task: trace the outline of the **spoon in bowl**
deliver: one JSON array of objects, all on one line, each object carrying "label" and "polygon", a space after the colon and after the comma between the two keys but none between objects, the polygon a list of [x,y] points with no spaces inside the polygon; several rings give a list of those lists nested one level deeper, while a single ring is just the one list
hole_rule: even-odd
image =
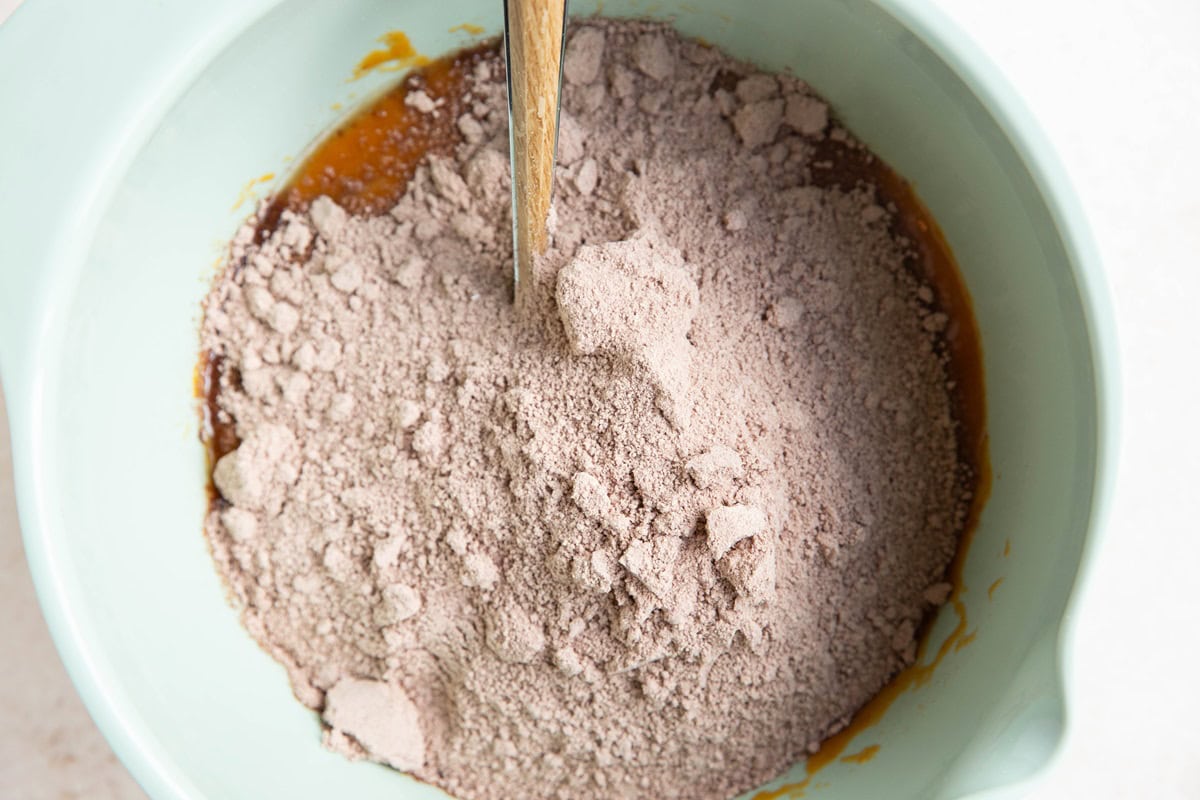
[{"label": "spoon in bowl", "polygon": [[533,258],[545,251],[547,240],[546,223],[551,201],[561,89],[561,79],[566,17],[566,0],[504,0],[504,36],[508,98],[514,251],[514,301],[519,311],[532,283]]}]

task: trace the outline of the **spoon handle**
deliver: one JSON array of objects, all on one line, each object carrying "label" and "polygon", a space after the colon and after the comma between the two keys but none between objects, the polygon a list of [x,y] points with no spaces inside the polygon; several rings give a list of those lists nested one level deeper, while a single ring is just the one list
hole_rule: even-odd
[{"label": "spoon handle", "polygon": [[551,201],[561,83],[561,71],[566,19],[566,0],[503,0],[509,120],[514,250],[514,299],[519,308],[532,282],[533,258],[545,250],[547,239],[546,223]]}]

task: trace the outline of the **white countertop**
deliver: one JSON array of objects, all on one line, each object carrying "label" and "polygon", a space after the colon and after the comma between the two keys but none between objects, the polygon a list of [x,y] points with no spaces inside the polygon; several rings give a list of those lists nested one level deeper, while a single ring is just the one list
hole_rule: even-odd
[{"label": "white countertop", "polygon": [[[1192,499],[1200,489],[1199,377],[1200,206],[1200,3],[1195,0],[1005,0],[937,0],[993,58],[1042,122],[1078,188],[1109,272],[1120,331],[1124,385],[1124,432],[1117,494],[1088,594],[1080,606],[1073,662],[1072,734],[1056,767],[1029,791],[1029,799],[1104,798],[1200,799],[1200,692],[1196,664],[1200,657],[1200,521]],[[0,399],[0,637],[8,654],[0,695],[0,797],[38,799],[130,800],[143,797],[92,725],[56,656],[37,608],[21,547],[14,503],[6,416]],[[23,1],[0,0],[0,22]]]}]

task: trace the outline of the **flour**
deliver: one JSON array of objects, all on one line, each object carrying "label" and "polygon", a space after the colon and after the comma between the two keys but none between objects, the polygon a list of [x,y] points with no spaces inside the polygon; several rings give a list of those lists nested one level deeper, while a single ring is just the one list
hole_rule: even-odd
[{"label": "flour", "polygon": [[[303,214],[287,213],[260,245],[244,230],[206,307],[203,345],[226,364],[217,403],[236,424],[242,445],[215,464],[214,481],[222,497],[205,525],[217,563],[253,636],[286,666],[298,698],[322,714],[328,747],[410,772],[460,797],[729,797],[776,776],[834,732],[913,657],[915,628],[950,591],[942,579],[968,508],[939,336],[947,323],[904,264],[911,246],[894,235],[871,187],[823,188],[811,182],[814,145],[835,133],[825,104],[795,78],[763,74],[658,25],[591,21],[576,28],[565,51],[564,123],[550,249],[537,265],[527,311],[518,321],[510,304],[511,248],[502,66],[493,56],[470,76],[456,154],[425,161],[390,215],[355,217],[324,197]],[[408,105],[431,115],[438,107],[422,91]]]}]

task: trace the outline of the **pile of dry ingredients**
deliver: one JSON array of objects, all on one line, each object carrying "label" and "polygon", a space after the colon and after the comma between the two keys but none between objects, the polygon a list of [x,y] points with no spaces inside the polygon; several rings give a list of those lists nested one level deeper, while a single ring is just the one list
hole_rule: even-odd
[{"label": "pile of dry ingredients", "polygon": [[[727,797],[761,784],[811,752],[915,655],[914,630],[951,587],[942,581],[969,503],[938,337],[948,320],[903,263],[912,245],[888,232],[893,210],[876,205],[871,189],[818,189],[810,180],[815,147],[826,136],[856,144],[829,120],[827,106],[796,78],[761,73],[656,24],[589,21],[569,38],[552,239],[527,313],[517,320],[510,302],[511,243],[503,68],[497,57],[485,58],[468,81],[461,142],[452,158],[428,158],[391,214],[358,218],[324,197],[256,244],[252,219],[233,242],[233,263],[208,300],[202,344],[227,365],[216,403],[235,423],[242,444],[214,466],[219,500],[206,523],[214,554],[253,635],[288,668],[298,698],[324,715],[328,747],[405,770],[462,798],[563,797]],[[408,99],[426,114],[443,112],[419,90]]]}]

